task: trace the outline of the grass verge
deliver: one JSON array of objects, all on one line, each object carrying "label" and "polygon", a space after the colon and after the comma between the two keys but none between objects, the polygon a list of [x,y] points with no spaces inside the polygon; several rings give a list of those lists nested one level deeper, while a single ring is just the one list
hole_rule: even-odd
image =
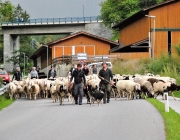
[{"label": "grass verge", "polygon": [[[173,93],[175,97],[180,98],[180,91],[174,91]],[[170,93],[169,96],[172,96]]]},{"label": "grass verge", "polygon": [[155,106],[158,111],[159,111],[162,116],[164,120],[165,126],[166,136],[166,140],[179,140],[180,138],[180,126],[179,128],[180,120],[180,115],[170,108],[169,113],[165,112],[164,106],[165,105],[156,99],[151,98],[147,98],[147,102],[148,101],[153,105]]},{"label": "grass verge", "polygon": [[7,92],[4,93],[4,94],[0,96],[0,110],[1,110],[6,107],[10,105],[10,104],[14,102],[14,99],[12,100],[9,99],[9,96]]}]

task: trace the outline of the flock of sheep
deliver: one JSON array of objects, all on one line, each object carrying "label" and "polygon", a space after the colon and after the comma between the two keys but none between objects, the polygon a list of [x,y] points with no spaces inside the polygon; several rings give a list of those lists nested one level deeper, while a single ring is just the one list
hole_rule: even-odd
[{"label": "flock of sheep", "polygon": [[[180,88],[177,84],[176,86],[176,80],[173,78],[167,77],[155,76],[151,74],[143,75],[135,74],[137,75],[125,75],[115,74],[113,77],[114,85],[112,86],[112,90],[111,94],[115,99],[120,96],[120,99],[125,96],[129,100],[142,97],[146,98],[147,96],[156,98],[159,94],[163,95],[164,91],[166,91],[166,90],[171,93],[176,90],[179,90]],[[58,77],[54,79],[32,79],[28,78],[21,81],[14,81],[10,82],[7,88],[10,98],[11,100],[13,97],[17,98],[21,98],[23,94],[26,99],[33,99],[35,100],[41,98],[48,98],[49,93],[54,103],[58,100],[59,100],[61,106],[63,103],[65,98],[68,98],[68,101],[72,101],[73,105],[74,103],[73,90],[73,84],[69,84],[70,76],[70,75],[66,77]],[[92,99],[93,95],[93,93],[100,90],[101,88],[99,87],[100,83],[100,79],[99,79],[98,75],[95,74],[86,76],[86,83],[84,91],[84,93],[88,99]]]}]

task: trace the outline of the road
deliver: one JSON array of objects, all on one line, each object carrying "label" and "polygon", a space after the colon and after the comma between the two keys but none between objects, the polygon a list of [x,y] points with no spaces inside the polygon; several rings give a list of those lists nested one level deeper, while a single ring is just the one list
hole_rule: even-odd
[{"label": "road", "polygon": [[[168,96],[169,100],[169,106],[176,112],[180,114],[180,98],[174,97],[176,98],[176,102],[172,96]],[[160,102],[164,103],[164,100],[162,100],[162,96],[158,96],[157,98]]]},{"label": "road", "polygon": [[165,136],[164,125],[162,118],[159,113],[150,103],[143,99],[128,101],[124,99],[121,102],[118,98],[117,100],[111,99],[110,104],[104,104],[101,106],[97,106],[97,105],[90,107],[90,105],[86,104],[86,100],[84,97],[83,101],[83,105],[73,105],[65,99],[65,105],[61,106],[57,103],[52,103],[52,99],[40,99],[36,101],[32,100],[28,100],[22,99],[17,100],[10,106],[0,111],[0,139],[3,140],[73,140],[121,140],[165,140]]}]

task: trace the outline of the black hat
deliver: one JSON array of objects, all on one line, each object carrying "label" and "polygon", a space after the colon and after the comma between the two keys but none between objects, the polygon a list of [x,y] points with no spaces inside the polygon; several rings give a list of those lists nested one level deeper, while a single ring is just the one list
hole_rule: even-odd
[{"label": "black hat", "polygon": [[81,67],[83,66],[79,63],[78,65],[77,63],[77,67]]}]

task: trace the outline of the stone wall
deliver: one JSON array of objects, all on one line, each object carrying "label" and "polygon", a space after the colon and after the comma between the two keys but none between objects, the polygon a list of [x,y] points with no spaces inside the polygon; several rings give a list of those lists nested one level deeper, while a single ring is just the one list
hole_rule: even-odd
[{"label": "stone wall", "polygon": [[111,39],[112,37],[112,30],[106,27],[105,26],[103,23],[99,22],[100,23],[94,23],[86,24],[85,27],[85,31],[91,34],[93,34],[107,39]]}]

